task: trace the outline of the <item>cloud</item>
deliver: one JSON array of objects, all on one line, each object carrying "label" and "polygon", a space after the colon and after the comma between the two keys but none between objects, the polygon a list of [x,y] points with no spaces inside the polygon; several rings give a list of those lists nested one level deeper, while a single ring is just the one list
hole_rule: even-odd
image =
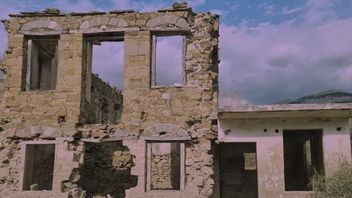
[{"label": "cloud", "polygon": [[157,37],[156,56],[156,81],[157,85],[171,85],[175,83],[182,84],[183,80],[182,69],[182,59],[183,37],[181,36],[171,36],[167,37]]},{"label": "cloud", "polygon": [[240,7],[240,5],[239,4],[235,4],[231,6],[230,10],[233,11],[237,11]]},{"label": "cloud", "polygon": [[297,13],[303,10],[303,9],[302,7],[290,8],[289,8],[285,6],[282,8],[282,12],[281,13],[285,15],[288,15]]},{"label": "cloud", "polygon": [[101,10],[99,7],[95,6],[92,2],[87,0],[85,1],[79,1],[61,0],[56,0],[55,2],[54,0],[55,7],[61,10],[62,11],[82,12],[85,11],[96,11]]},{"label": "cloud", "polygon": [[205,0],[189,0],[187,1],[189,5],[189,6],[194,7],[200,6],[204,4],[205,2]]},{"label": "cloud", "polygon": [[275,5],[271,4],[269,4],[265,2],[266,3],[262,3],[258,5],[258,8],[260,8],[264,9],[264,14],[267,15],[275,15],[277,14],[276,7]]},{"label": "cloud", "polygon": [[[221,57],[220,70],[220,87],[222,93],[231,92],[235,92],[253,103],[269,103],[287,99],[297,98],[313,92],[330,89],[341,89],[347,91],[352,91],[351,87],[352,65],[352,36],[352,18],[340,19],[331,18],[328,21],[326,15],[331,16],[329,8],[330,4],[326,3],[326,7],[320,7],[321,13],[319,13],[313,5],[307,5],[308,9],[298,18],[304,18],[307,20],[297,25],[296,21],[287,21],[276,25],[269,23],[263,23],[253,27],[244,22],[240,26],[226,25],[222,24],[220,28],[220,53]],[[315,14],[311,16],[312,10],[310,9],[314,9]]]},{"label": "cloud", "polygon": [[336,13],[334,9],[334,2],[331,0],[308,0],[308,1],[304,8],[305,12],[302,16],[302,19],[306,25],[313,25],[319,23],[325,23],[336,19]]},{"label": "cloud", "polygon": [[169,6],[171,5],[167,3],[159,0],[155,0],[151,2],[140,1],[124,0],[113,0],[113,8],[116,9],[120,10],[127,9],[131,9],[143,11],[152,11],[157,10],[163,8],[167,8],[165,7]]},{"label": "cloud", "polygon": [[216,14],[221,16],[225,16],[224,17],[229,13],[223,10],[214,9],[209,11],[214,14]]},{"label": "cloud", "polygon": [[[267,22],[254,25],[253,19],[243,19],[241,23],[235,26],[222,24],[220,30],[220,85],[221,93],[234,93],[241,103],[269,103],[288,98],[296,98],[317,91],[329,89],[342,89],[351,92],[352,59],[352,17],[340,19],[336,16],[335,3],[331,0],[308,0],[304,6],[292,8],[284,7],[280,8],[274,5],[264,4],[259,5],[269,15],[289,14],[296,18],[277,24]],[[72,11],[79,11],[125,9],[131,9],[147,11],[163,8],[170,6],[170,2],[166,2],[162,0],[143,1],[129,0],[106,0],[104,4],[98,4],[94,1],[87,1],[57,0],[50,3],[45,2],[41,4],[32,5],[30,1],[15,0],[10,3],[0,3],[0,18],[6,18],[9,13],[14,13],[25,10],[41,10],[45,7],[57,7],[67,12]],[[96,59],[108,65],[116,65],[109,54],[116,51],[115,55],[122,56],[120,50],[113,46],[100,50]],[[3,26],[0,26],[0,54],[3,54],[6,48],[7,37]],[[159,46],[165,45],[172,54],[179,52],[179,48],[170,41],[162,41]],[[101,67],[101,71],[110,74],[105,78],[116,80],[115,76],[122,73],[121,69],[115,72]],[[200,6],[205,4],[206,0],[188,0],[190,6]],[[160,61],[163,65],[177,60],[169,61],[175,57],[165,54]],[[220,14],[227,14],[228,10],[212,10]],[[165,74],[170,74],[174,70],[167,70]],[[231,9],[238,9],[239,5]],[[120,82],[111,82],[112,85]]]},{"label": "cloud", "polygon": [[111,85],[116,87],[122,90],[123,88],[123,79],[124,47],[124,42],[102,42],[101,45],[94,45],[93,47],[92,68],[92,72],[99,75],[100,78]]}]

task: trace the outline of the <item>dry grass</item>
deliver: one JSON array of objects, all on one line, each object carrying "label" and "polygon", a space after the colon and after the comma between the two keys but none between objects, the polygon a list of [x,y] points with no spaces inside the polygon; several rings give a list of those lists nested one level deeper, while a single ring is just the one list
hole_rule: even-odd
[{"label": "dry grass", "polygon": [[344,162],[340,164],[339,168],[332,176],[328,177],[326,177],[316,174],[312,177],[311,182],[312,185],[315,192],[314,195],[315,198],[352,198],[352,164],[349,162]]}]

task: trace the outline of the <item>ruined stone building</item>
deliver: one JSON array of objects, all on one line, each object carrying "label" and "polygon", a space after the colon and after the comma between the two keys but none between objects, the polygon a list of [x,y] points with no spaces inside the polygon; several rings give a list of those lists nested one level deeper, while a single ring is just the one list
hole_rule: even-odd
[{"label": "ruined stone building", "polygon": [[[170,8],[154,12],[140,13],[130,10],[103,12],[72,13],[64,14],[54,9],[48,9],[41,12],[25,12],[10,15],[9,19],[3,21],[8,33],[8,47],[0,68],[4,73],[4,80],[0,80],[0,197],[130,197],[135,198],[170,197],[310,197],[311,191],[308,180],[313,168],[329,176],[341,159],[351,161],[351,152],[348,119],[352,113],[351,104],[289,105],[280,105],[249,107],[232,107],[218,108],[218,52],[219,16],[208,13],[195,13],[184,4],[175,4]],[[124,42],[124,86],[119,89],[112,87],[92,72],[92,47],[104,41]],[[179,66],[182,76],[180,81],[165,85],[157,82],[158,74],[155,70],[160,66],[156,59],[158,37],[167,37],[182,36],[182,62]]]}]

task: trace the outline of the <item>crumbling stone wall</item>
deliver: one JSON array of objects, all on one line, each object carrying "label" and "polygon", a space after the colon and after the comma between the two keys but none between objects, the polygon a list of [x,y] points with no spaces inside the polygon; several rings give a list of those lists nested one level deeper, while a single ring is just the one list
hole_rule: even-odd
[{"label": "crumbling stone wall", "polygon": [[87,197],[99,196],[104,196],[109,195],[112,197],[124,197],[125,188],[126,189],[131,187],[130,176],[131,168],[133,164],[132,157],[129,152],[127,147],[122,146],[122,141],[113,142],[95,143],[85,143],[84,164],[82,168],[83,179],[82,182],[83,189],[87,191]]},{"label": "crumbling stone wall", "polygon": [[87,119],[88,123],[95,124],[99,123],[106,124],[116,124],[120,120],[122,109],[122,93],[118,90],[112,87],[106,83],[96,75],[92,74],[91,90],[91,94],[88,113],[89,117]]},{"label": "crumbling stone wall", "polygon": [[164,147],[166,146],[171,148],[163,148],[163,144],[154,143],[152,147],[151,160],[151,189],[160,190],[180,190],[180,155],[179,148],[172,148],[172,145],[168,143],[164,143]]},{"label": "crumbling stone wall", "polygon": [[[130,168],[130,184],[113,191],[114,196],[139,197],[157,197],[168,196],[191,197],[209,197],[213,195],[214,182],[213,151],[212,146],[217,136],[218,59],[218,39],[219,27],[218,16],[207,13],[195,13],[184,4],[176,4],[171,8],[145,14],[132,11],[122,11],[61,14],[56,10],[46,10],[42,12],[30,12],[11,15],[4,23],[9,36],[8,46],[3,63],[6,72],[5,91],[3,105],[5,114],[0,116],[1,122],[0,145],[7,160],[3,160],[1,167],[5,173],[0,179],[0,196],[9,197],[38,197],[63,196],[84,197],[93,192],[91,188],[84,190],[82,181],[85,176],[86,165],[96,157],[90,158],[85,155],[85,142],[123,141],[121,148],[127,147],[129,151],[116,152],[124,161],[113,160],[112,167]],[[108,32],[123,35],[125,48],[123,104],[120,122],[115,125],[88,125],[91,112],[88,99],[91,94],[91,74],[86,60],[85,35],[92,34],[104,36]],[[148,140],[169,141],[177,141],[185,143],[183,177],[181,191],[146,191],[146,144]],[[44,91],[24,91],[27,55],[26,50],[27,36],[59,35],[58,48],[58,72],[56,89]],[[155,32],[171,35],[185,35],[184,82],[181,86],[157,87],[151,85],[152,62],[151,41]],[[27,141],[55,141],[56,146],[53,185],[53,190],[49,192],[34,191],[24,192],[20,191],[22,166],[21,145]],[[130,160],[128,156],[132,156],[134,166],[130,167]],[[97,156],[106,159],[103,154]],[[101,192],[106,197],[108,192]],[[122,181],[129,180],[124,176]]]}]

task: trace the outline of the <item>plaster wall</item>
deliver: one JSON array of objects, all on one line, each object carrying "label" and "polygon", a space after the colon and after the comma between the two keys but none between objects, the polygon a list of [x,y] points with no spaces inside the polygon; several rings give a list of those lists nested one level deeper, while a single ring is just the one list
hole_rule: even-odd
[{"label": "plaster wall", "polygon": [[[283,144],[283,130],[288,129],[323,129],[323,153],[325,174],[328,176],[332,174],[342,160],[351,161],[351,157],[350,136],[349,132],[348,119],[344,118],[303,118],[305,119],[295,118],[288,119],[282,118],[245,119],[223,119],[219,118],[219,142],[255,142],[257,146],[258,191],[259,197],[274,197],[295,198],[310,197],[313,192],[305,191],[285,191]],[[336,128],[341,128],[340,132]]]}]

